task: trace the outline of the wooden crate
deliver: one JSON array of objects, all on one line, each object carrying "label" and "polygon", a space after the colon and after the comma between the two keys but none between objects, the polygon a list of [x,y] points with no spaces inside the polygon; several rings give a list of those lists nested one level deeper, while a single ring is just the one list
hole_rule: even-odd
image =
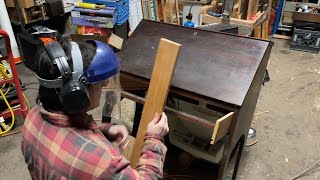
[{"label": "wooden crate", "polygon": [[[43,5],[39,6],[34,6],[30,8],[21,8],[22,15],[24,19],[26,25],[27,24],[32,23],[41,20],[43,20],[45,16],[44,7]],[[18,15],[15,8],[7,8],[9,15],[10,19],[18,22],[19,20]],[[34,13],[33,15],[31,14]]]}]

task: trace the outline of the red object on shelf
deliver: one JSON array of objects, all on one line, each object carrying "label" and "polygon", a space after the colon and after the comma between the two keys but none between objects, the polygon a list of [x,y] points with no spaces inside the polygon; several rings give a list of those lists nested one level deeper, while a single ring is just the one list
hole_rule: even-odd
[{"label": "red object on shelf", "polygon": [[273,27],[275,22],[276,16],[276,11],[272,9],[270,14],[269,23],[269,27],[268,34],[271,35],[272,33]]},{"label": "red object on shelf", "polygon": [[[4,84],[13,83],[14,83],[16,90],[18,98],[18,100],[10,103],[19,103],[20,105],[19,107],[13,108],[13,111],[15,115],[22,115],[24,119],[25,119],[29,111],[25,103],[24,97],[23,97],[21,85],[20,83],[18,74],[13,56],[11,48],[9,35],[4,31],[0,29],[0,35],[4,36],[7,53],[7,56],[5,56],[0,58],[2,60],[6,60],[6,58],[9,62],[12,73],[12,79],[6,80],[0,80],[0,85]],[[11,115],[10,111],[8,109],[0,114],[0,116],[2,116],[5,118],[9,118]]]}]

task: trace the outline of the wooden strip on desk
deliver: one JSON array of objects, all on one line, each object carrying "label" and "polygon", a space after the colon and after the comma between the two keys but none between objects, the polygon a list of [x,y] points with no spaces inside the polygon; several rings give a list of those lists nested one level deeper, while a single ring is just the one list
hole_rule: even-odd
[{"label": "wooden strip on desk", "polygon": [[144,142],[144,137],[147,127],[148,123],[154,118],[155,113],[162,113],[167,97],[169,91],[170,83],[175,67],[178,57],[180,50],[181,45],[163,38],[161,38],[152,73],[150,83],[148,90],[144,107],[142,114],[134,148],[135,150],[132,155],[131,162],[131,167],[135,168],[139,162],[141,154],[141,149]]},{"label": "wooden strip on desk", "polygon": [[221,118],[217,120],[212,137],[211,144],[213,144],[219,140],[228,133],[233,119],[234,113],[235,112],[230,112],[230,113]]}]

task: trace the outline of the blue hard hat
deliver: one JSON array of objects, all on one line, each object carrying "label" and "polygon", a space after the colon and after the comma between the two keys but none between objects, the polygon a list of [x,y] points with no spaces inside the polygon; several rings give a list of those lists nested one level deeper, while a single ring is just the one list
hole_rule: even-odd
[{"label": "blue hard hat", "polygon": [[112,77],[118,73],[120,69],[120,63],[114,51],[106,44],[102,42],[94,40],[87,40],[86,42],[90,43],[96,46],[96,53],[91,63],[86,71],[85,70],[83,74],[87,79],[88,84],[93,84],[98,83],[104,81],[109,78]]}]

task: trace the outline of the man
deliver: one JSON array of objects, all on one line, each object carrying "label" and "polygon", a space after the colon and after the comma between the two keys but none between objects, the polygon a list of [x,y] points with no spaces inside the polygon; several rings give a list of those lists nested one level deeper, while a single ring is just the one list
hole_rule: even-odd
[{"label": "man", "polygon": [[[128,160],[122,156],[119,150],[125,148],[127,142],[128,132],[124,126],[107,124],[99,128],[91,116],[86,112],[99,106],[102,89],[108,82],[107,80],[119,72],[119,62],[114,52],[105,44],[98,41],[92,41],[77,43],[62,39],[60,43],[55,42],[46,45],[46,49],[35,59],[37,68],[36,73],[40,86],[37,101],[38,106],[32,109],[25,121],[22,137],[22,151],[29,169],[32,179],[129,179],[158,179],[162,177],[166,148],[162,141],[169,130],[166,116],[163,112],[162,115],[156,114],[154,118],[149,124],[146,133],[140,161],[136,169],[131,168]],[[113,146],[111,141],[117,141],[118,147]]]}]

